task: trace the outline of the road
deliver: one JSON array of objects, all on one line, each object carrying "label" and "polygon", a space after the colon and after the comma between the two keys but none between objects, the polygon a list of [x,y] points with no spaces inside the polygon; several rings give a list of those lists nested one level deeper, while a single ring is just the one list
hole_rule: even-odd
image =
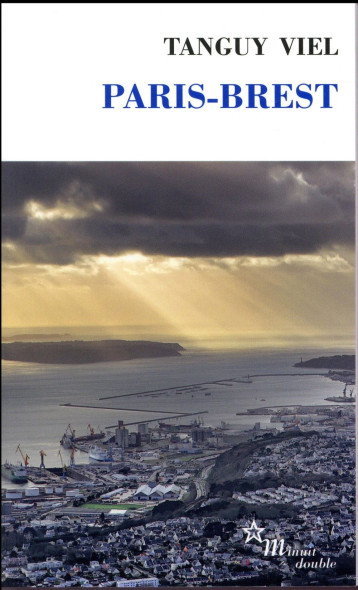
[{"label": "road", "polygon": [[199,475],[195,480],[194,478],[194,482],[196,489],[196,497],[195,501],[196,501],[202,497],[206,497],[206,496],[208,492],[208,487],[207,480],[209,473],[213,467],[214,463],[215,462],[213,462],[202,469]]}]

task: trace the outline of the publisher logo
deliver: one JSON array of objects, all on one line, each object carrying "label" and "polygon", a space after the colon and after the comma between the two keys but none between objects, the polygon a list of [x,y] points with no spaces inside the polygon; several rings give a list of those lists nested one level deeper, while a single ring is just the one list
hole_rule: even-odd
[{"label": "publisher logo", "polygon": [[303,549],[294,549],[293,547],[286,543],[284,538],[279,539],[269,539],[261,536],[266,528],[262,527],[259,527],[253,518],[251,525],[242,529],[245,535],[246,535],[245,544],[247,544],[254,540],[264,545],[264,556],[275,557],[284,557],[282,556],[300,558],[295,564],[296,569],[330,569],[336,567],[336,562],[332,561],[330,557],[327,558],[316,556],[316,549],[311,542],[309,548]]}]

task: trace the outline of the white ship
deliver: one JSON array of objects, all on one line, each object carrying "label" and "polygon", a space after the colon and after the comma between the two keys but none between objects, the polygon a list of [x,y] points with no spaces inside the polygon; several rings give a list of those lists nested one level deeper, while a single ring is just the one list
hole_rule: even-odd
[{"label": "white ship", "polygon": [[2,476],[14,483],[26,483],[28,480],[27,467],[19,463],[17,466],[10,464],[7,460],[3,466],[2,464],[1,470]]},{"label": "white ship", "polygon": [[89,452],[89,456],[90,460],[92,460],[100,462],[112,462],[113,460],[112,452],[111,448],[107,449],[104,448],[97,445],[95,445],[90,448]]}]

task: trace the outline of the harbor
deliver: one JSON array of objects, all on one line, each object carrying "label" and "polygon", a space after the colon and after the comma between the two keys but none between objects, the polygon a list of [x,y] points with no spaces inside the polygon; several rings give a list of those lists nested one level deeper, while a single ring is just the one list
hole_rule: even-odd
[{"label": "harbor", "polygon": [[[231,423],[234,415],[243,426],[253,427],[256,419],[254,413],[258,408],[286,404],[299,399],[301,405],[324,404],[333,405],[324,398],[340,396],[340,383],[325,375],[312,374],[306,370],[296,376],[282,369],[296,360],[294,355],[283,363],[270,361],[273,370],[262,370],[265,366],[256,365],[254,356],[235,376],[236,357],[218,355],[215,364],[203,362],[203,371],[193,373],[188,356],[180,360],[186,377],[178,380],[176,360],[170,359],[154,362],[160,369],[161,378],[151,375],[152,387],[139,386],[148,383],[147,375],[137,371],[133,383],[129,364],[121,378],[122,386],[118,386],[117,365],[109,363],[93,365],[90,369],[66,367],[45,367],[46,381],[38,380],[36,371],[16,378],[16,388],[11,398],[7,398],[6,383],[14,368],[4,363],[4,408],[9,413],[12,403],[24,405],[24,412],[17,415],[16,421],[10,420],[3,424],[4,436],[3,457],[15,465],[20,456],[14,452],[18,443],[22,441],[32,462],[42,448],[47,454],[46,464],[54,468],[58,463],[58,444],[68,424],[74,424],[75,437],[89,435],[88,424],[92,424],[97,437],[115,429],[119,418],[131,429],[141,423],[155,426],[162,422],[178,424],[203,416],[207,424],[219,428],[222,422]],[[41,412],[32,411],[32,400],[36,400],[35,391],[41,396]],[[131,404],[123,404],[114,398],[120,394],[130,395]],[[78,452],[76,461],[88,462],[88,453]],[[228,359],[228,371],[214,369],[221,366],[224,358]],[[260,420],[265,426],[269,426],[270,416],[262,414]],[[98,393],[98,382],[106,383],[106,392]],[[105,397],[113,397],[110,404],[99,400]],[[195,378],[204,373],[204,368],[209,378]],[[28,396],[23,396],[24,386],[29,390]],[[77,392],[72,396],[66,395],[66,390]],[[275,377],[252,377],[271,374]],[[201,389],[195,384],[204,384]],[[253,411],[248,415],[247,408]],[[47,386],[42,390],[44,382]],[[297,374],[297,369],[291,372]]]},{"label": "harbor", "polygon": [[[265,523],[269,534],[274,535],[278,519],[267,517],[281,505],[280,526],[284,526],[286,538],[293,544],[298,529],[307,543],[314,520],[307,526],[307,513],[329,523],[331,510],[340,510],[340,520],[334,523],[338,534],[353,534],[352,511],[354,491],[353,476],[355,437],[355,397],[352,403],[327,402],[327,397],[340,397],[341,384],[322,375],[296,375],[253,371],[230,381],[216,378],[209,382],[190,380],[192,384],[166,388],[140,389],[132,395],[129,407],[120,402],[102,406],[93,383],[93,395],[53,398],[54,417],[63,412],[61,423],[54,421],[48,440],[40,439],[36,447],[23,438],[13,448],[11,469],[20,469],[25,480],[18,484],[7,469],[2,491],[3,561],[3,578],[7,581],[16,578],[18,585],[93,585],[136,583],[138,578],[164,585],[171,582],[192,584],[192,570],[200,559],[206,569],[196,578],[203,586],[212,565],[205,555],[213,549],[206,532],[215,524],[222,530],[234,526],[232,539],[224,535],[214,554],[221,565],[211,572],[234,585],[244,580],[237,572],[237,558],[242,563],[260,558],[245,546],[242,532],[247,525],[245,513],[255,512]],[[178,547],[188,565],[177,569],[168,546]],[[261,583],[263,579],[255,567],[245,566],[245,581]],[[350,540],[343,547],[337,545],[333,553],[338,560],[354,551]],[[10,539],[15,535],[23,548],[15,559]],[[277,572],[275,563],[263,566],[272,576]],[[316,542],[321,552],[328,550],[320,536]],[[34,559],[41,542],[42,561]],[[301,393],[286,395],[290,389]],[[147,549],[141,549],[144,537]],[[155,529],[155,543],[150,534]]]},{"label": "harbor", "polygon": [[[119,420],[114,435],[94,444],[110,449],[112,460],[85,464],[77,463],[74,452],[72,465],[66,465],[59,450],[59,467],[45,467],[46,453],[41,454],[41,466],[26,465],[29,486],[18,485],[2,490],[3,564],[3,581],[14,580],[20,585],[65,585],[69,580],[73,584],[97,586],[143,582],[166,585],[176,579],[179,583],[192,584],[192,570],[200,559],[203,563],[195,581],[207,584],[208,572],[236,585],[244,579],[238,575],[237,560],[245,564],[244,580],[261,584],[265,575],[276,575],[282,564],[262,560],[264,556],[243,544],[247,517],[240,514],[240,510],[255,511],[268,534],[273,535],[278,523],[270,515],[276,504],[286,506],[279,519],[287,541],[293,543],[298,531],[302,540],[308,544],[317,518],[322,528],[336,531],[326,543],[327,534],[315,536],[315,545],[320,554],[333,556],[338,561],[354,555],[354,485],[355,413],[352,406],[341,407],[337,404],[300,407],[292,405],[272,408],[271,419],[276,417],[287,426],[293,421],[293,428],[277,429],[278,424],[263,429],[258,421],[254,427],[235,430],[228,424],[213,428],[198,418],[185,424],[160,422],[156,425],[140,422],[134,431]],[[211,567],[212,539],[210,531],[214,527],[231,532],[215,544],[215,569]],[[277,485],[262,489],[262,481],[269,468],[272,483],[277,480]],[[23,549],[14,552],[10,541],[15,534]],[[185,563],[179,567],[171,549],[173,545]],[[89,450],[94,441],[88,440],[75,445]],[[347,535],[344,547],[334,540],[343,534]],[[43,554],[41,561],[35,558],[40,541]],[[339,511],[339,518],[332,518],[332,510]],[[257,570],[256,562],[263,563],[262,570]],[[312,476],[312,459],[316,470]],[[297,444],[302,452],[297,456]],[[285,566],[291,564],[285,556]],[[233,521],[231,514],[238,514]]]}]

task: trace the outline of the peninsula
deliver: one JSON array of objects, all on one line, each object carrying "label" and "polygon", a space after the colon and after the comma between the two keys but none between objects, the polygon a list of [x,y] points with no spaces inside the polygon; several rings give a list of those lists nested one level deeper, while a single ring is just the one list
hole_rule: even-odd
[{"label": "peninsula", "polygon": [[150,358],[180,356],[180,351],[185,350],[177,343],[168,343],[144,341],[109,340],[91,341],[77,341],[45,342],[18,342],[6,343],[2,345],[2,360],[50,364],[80,364],[129,360],[143,358]]},{"label": "peninsula", "polygon": [[328,369],[355,370],[355,355],[333,355],[335,356],[321,357],[315,358],[305,361],[301,361],[295,364],[294,367],[307,368],[315,368],[319,369],[324,368]]}]

